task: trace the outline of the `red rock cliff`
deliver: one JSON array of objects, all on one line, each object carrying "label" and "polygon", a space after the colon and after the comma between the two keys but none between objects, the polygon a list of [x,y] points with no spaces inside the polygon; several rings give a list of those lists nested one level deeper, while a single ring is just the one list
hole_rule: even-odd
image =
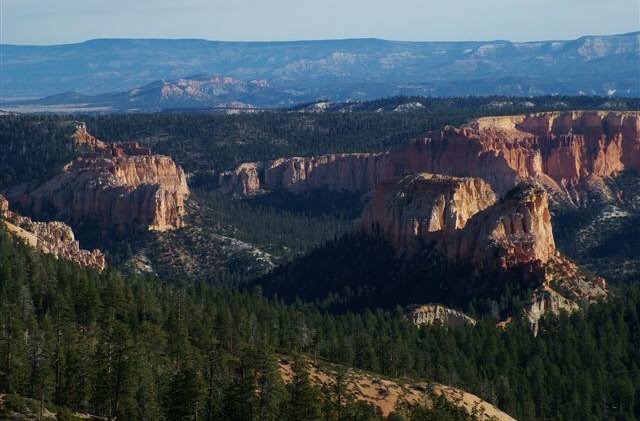
[{"label": "red rock cliff", "polygon": [[85,266],[93,267],[102,271],[106,265],[105,256],[98,250],[89,251],[81,249],[72,229],[67,225],[61,222],[34,222],[29,218],[21,216],[9,210],[9,202],[0,194],[0,220],[4,220],[4,224],[8,231],[39,251],[44,253],[51,254],[57,257],[72,261]]},{"label": "red rock cliff", "polygon": [[446,240],[446,254],[450,259],[471,261],[477,267],[496,266],[505,269],[528,263],[545,264],[557,253],[552,229],[547,190],[529,185],[520,185],[511,191],[497,203],[477,213],[457,236]]},{"label": "red rock cliff", "polygon": [[496,202],[491,189],[482,180],[421,174],[383,182],[376,189],[370,204],[363,214],[363,229],[368,235],[384,237],[400,254],[413,255],[419,252],[425,239],[438,249],[453,263],[470,264],[479,274],[504,273],[514,269],[523,269],[529,273],[535,288],[525,314],[535,328],[543,314],[549,312],[557,314],[562,310],[572,311],[579,308],[579,303],[594,301],[608,295],[604,279],[591,276],[557,251],[553,235],[547,190],[539,186],[522,184],[513,189]]},{"label": "red rock cliff", "polygon": [[441,131],[432,132],[402,148],[378,153],[337,154],[306,158],[296,157],[256,163],[246,163],[234,170],[221,174],[219,182],[221,190],[228,193],[250,195],[262,190],[282,189],[293,192],[303,192],[319,188],[368,192],[382,180],[407,173],[426,172],[456,176],[484,178],[497,193],[504,193],[521,181],[536,180],[573,201],[579,201],[586,187],[581,183],[593,177],[611,177],[626,169],[640,170],[640,112],[616,112],[576,111],[500,117],[481,118],[462,128],[446,127]]},{"label": "red rock cliff", "polygon": [[164,231],[182,227],[185,213],[184,202],[189,194],[185,173],[170,157],[150,154],[149,150],[134,143],[108,145],[88,134],[83,124],[79,124],[74,139],[83,152],[82,156],[68,164],[61,173],[45,183],[34,188],[22,186],[11,189],[8,193],[9,198],[38,218],[62,219],[74,225],[82,223],[96,223],[103,230],[115,229],[123,233],[138,225],[148,226],[152,230]]},{"label": "red rock cliff", "polygon": [[479,178],[462,178],[423,173],[399,178],[394,178],[386,180],[377,185],[373,197],[363,213],[362,222],[363,230],[372,235],[382,235],[397,248],[411,253],[419,247],[419,242],[437,241],[453,235],[464,227],[469,219],[480,211],[495,203],[496,197],[488,184]]}]

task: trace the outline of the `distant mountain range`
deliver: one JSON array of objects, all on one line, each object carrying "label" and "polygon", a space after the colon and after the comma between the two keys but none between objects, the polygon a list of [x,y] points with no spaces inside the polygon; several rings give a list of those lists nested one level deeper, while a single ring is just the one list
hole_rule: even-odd
[{"label": "distant mountain range", "polygon": [[371,39],[283,42],[226,42],[199,40],[98,39],[76,44],[49,46],[2,45],[1,69],[2,79],[1,106],[23,99],[21,105],[47,107],[64,106],[126,111],[201,107],[282,107],[323,98],[340,101],[369,99],[395,95],[449,96],[456,95],[542,95],[546,94],[640,96],[640,32],[619,35],[583,37],[575,40],[516,43],[505,41],[475,42],[406,42]]}]

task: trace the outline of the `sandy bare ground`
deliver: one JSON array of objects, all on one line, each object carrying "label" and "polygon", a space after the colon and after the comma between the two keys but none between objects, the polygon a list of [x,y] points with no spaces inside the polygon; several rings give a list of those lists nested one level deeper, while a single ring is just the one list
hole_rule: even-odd
[{"label": "sandy bare ground", "polygon": [[[429,405],[431,394],[442,395],[451,402],[465,409],[470,413],[475,412],[481,420],[515,421],[512,417],[475,395],[456,388],[433,382],[405,383],[398,380],[386,379],[373,374],[358,370],[349,369],[346,376],[349,390],[359,399],[378,406],[384,415],[388,415],[400,403],[421,403]],[[309,375],[312,382],[317,386],[334,386],[339,367],[328,363],[323,362],[319,364],[309,363]],[[293,376],[292,360],[284,357],[279,360],[280,373],[285,382],[290,382]]]}]

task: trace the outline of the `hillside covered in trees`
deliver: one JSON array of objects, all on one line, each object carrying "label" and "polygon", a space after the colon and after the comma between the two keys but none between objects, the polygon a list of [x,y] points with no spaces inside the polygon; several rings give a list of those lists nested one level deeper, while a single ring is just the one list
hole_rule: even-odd
[{"label": "hillside covered in trees", "polygon": [[[543,321],[536,336],[517,315],[530,291],[517,275],[507,279],[493,279],[469,287],[470,267],[446,265],[429,249],[409,260],[399,259],[387,244],[354,233],[367,197],[321,190],[300,196],[277,191],[240,199],[213,190],[216,173],[242,162],[282,156],[377,150],[399,146],[420,133],[449,124],[461,124],[476,116],[553,109],[560,101],[570,108],[599,108],[603,98],[395,98],[357,105],[338,104],[316,114],[313,103],[288,111],[233,115],[176,112],[97,116],[1,116],[0,121],[0,191],[22,183],[41,183],[78,155],[70,139],[75,119],[86,121],[91,133],[107,141],[135,140],[175,159],[188,172],[191,191],[185,228],[166,232],[140,230],[107,240],[77,229],[82,247],[101,247],[107,255],[108,268],[102,273],[39,254],[12,238],[0,225],[0,387],[0,419],[13,411],[49,409],[70,420],[78,412],[114,420],[383,420],[379,410],[347,393],[342,400],[334,391],[316,387],[307,369],[310,362],[331,364],[412,385],[433,381],[470,391],[520,420],[634,420],[640,418],[640,283],[633,265],[623,268],[626,275],[612,280],[610,300]],[[600,218],[617,209],[593,205],[589,209],[554,209],[554,230],[561,250],[593,270],[615,274],[621,259],[637,264],[636,208],[618,209],[616,218]],[[480,319],[476,326],[417,328],[406,319],[402,305],[418,302],[441,302]],[[400,405],[388,420],[474,420],[450,402],[433,398],[432,406]],[[294,380],[287,385],[278,371],[278,361],[287,356],[297,368]],[[631,197],[638,191],[636,174],[617,180]],[[408,112],[387,112],[408,101],[424,101],[424,107]],[[505,330],[495,327],[508,314],[516,315]],[[637,100],[628,99],[627,106],[638,108]]]},{"label": "hillside covered in trees", "polygon": [[[482,320],[477,327],[417,329],[404,319],[401,311],[368,310],[358,314],[333,315],[301,301],[288,305],[264,297],[259,289],[240,291],[204,284],[168,284],[159,279],[121,276],[117,271],[98,272],[34,253],[27,247],[16,243],[2,230],[0,242],[0,390],[39,400],[62,408],[122,419],[338,419],[330,409],[338,404],[309,386],[303,375],[286,388],[273,370],[277,353],[306,355],[395,377],[433,380],[470,390],[519,419],[596,420],[609,418],[634,420],[640,411],[640,291],[637,286],[623,288],[610,302],[591,306],[585,312],[546,321],[536,338],[525,323],[514,322],[505,330],[496,329],[494,319]],[[461,419],[457,410],[446,406],[431,409],[447,415],[434,415],[425,409],[401,419]],[[372,407],[348,406],[342,419],[381,419]]]}]

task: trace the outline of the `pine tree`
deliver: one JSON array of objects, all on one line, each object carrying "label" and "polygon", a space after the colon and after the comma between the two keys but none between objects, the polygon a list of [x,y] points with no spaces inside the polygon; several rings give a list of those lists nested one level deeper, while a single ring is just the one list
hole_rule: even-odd
[{"label": "pine tree", "polygon": [[223,412],[224,419],[231,421],[249,421],[258,420],[258,405],[256,393],[257,386],[255,369],[252,361],[245,356],[238,370],[237,378],[232,381],[225,392]]},{"label": "pine tree", "polygon": [[170,420],[181,421],[201,420],[203,416],[202,401],[204,386],[198,373],[188,364],[184,364],[175,372],[170,381],[166,396],[166,418]]},{"label": "pine tree", "polygon": [[258,367],[257,392],[258,396],[257,409],[258,419],[266,421],[279,421],[286,393],[285,387],[279,372],[278,364],[271,352],[265,351],[260,352],[257,363]]},{"label": "pine tree", "polygon": [[308,364],[302,356],[297,356],[292,366],[293,376],[291,383],[287,387],[289,394],[289,398],[286,405],[286,419],[290,421],[314,421],[321,420],[322,416],[320,404],[321,400],[319,392],[311,383],[308,370]]}]

